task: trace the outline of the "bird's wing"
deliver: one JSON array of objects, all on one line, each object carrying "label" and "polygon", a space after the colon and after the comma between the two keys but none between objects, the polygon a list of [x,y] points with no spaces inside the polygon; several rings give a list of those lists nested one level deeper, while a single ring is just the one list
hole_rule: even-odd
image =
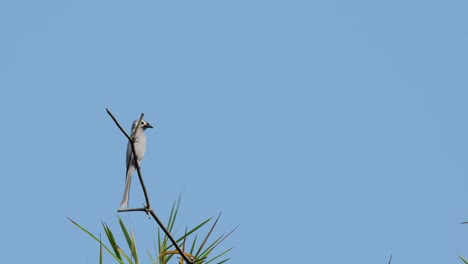
[{"label": "bird's wing", "polygon": [[132,149],[130,141],[129,141],[127,145],[126,160],[126,169],[127,173],[130,165],[130,164],[134,163],[133,152],[132,154]]}]

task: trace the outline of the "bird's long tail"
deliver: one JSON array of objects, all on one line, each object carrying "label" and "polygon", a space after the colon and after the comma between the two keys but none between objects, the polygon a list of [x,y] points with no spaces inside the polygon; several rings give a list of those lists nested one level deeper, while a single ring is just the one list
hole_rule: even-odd
[{"label": "bird's long tail", "polygon": [[130,189],[132,176],[135,168],[133,167],[135,166],[130,165],[127,172],[125,188],[124,195],[122,201],[120,205],[120,209],[126,209],[128,208]]}]

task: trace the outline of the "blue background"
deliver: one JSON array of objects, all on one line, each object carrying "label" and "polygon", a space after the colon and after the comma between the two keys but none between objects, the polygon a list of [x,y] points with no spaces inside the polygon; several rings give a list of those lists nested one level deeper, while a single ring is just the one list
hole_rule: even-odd
[{"label": "blue background", "polygon": [[[98,245],[66,220],[67,215],[95,233],[102,233],[101,220],[118,231],[116,212],[124,189],[126,140],[105,112],[107,106],[127,130],[142,111],[155,129],[148,131],[148,146],[142,168],[153,206],[163,221],[167,221],[172,202],[183,192],[177,234],[211,216],[224,212],[215,233],[219,235],[240,224],[240,228],[224,243],[224,247],[235,246],[230,263],[387,263],[391,253],[394,263],[461,263],[457,255],[468,256],[468,226],[458,224],[468,219],[468,127],[467,122],[468,23],[467,1],[288,1],[203,0],[199,1],[1,1],[0,6],[0,108],[2,148],[0,156],[3,171],[0,250],[7,263],[98,263]],[[143,213],[120,215],[134,230],[142,261],[147,262],[145,249],[152,250],[157,228]],[[139,207],[144,201],[137,181],[133,182],[130,204]],[[107,255],[104,263],[115,262]]]}]

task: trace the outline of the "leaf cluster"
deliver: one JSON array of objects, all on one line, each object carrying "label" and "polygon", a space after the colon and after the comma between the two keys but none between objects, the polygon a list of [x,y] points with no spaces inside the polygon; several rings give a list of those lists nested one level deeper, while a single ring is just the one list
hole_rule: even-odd
[{"label": "leaf cluster", "polygon": [[[229,258],[221,258],[235,247],[231,247],[219,253],[214,253],[216,248],[233,232],[238,228],[236,227],[228,233],[210,240],[213,231],[220,218],[221,214],[216,218],[210,217],[189,230],[186,228],[184,234],[175,241],[181,245],[182,250],[187,258],[195,263],[211,263],[222,264],[229,260]],[[128,247],[128,253],[125,252],[120,245],[125,243],[117,242],[113,232],[105,222],[101,223],[109,245],[106,245],[101,239],[101,235],[96,236],[73,220],[68,218],[74,225],[98,242],[100,246],[99,263],[103,263],[103,249],[119,263],[140,264],[140,257],[137,249],[135,237],[131,229],[129,229],[122,219],[118,215],[118,220],[121,231],[125,238],[126,247]],[[160,228],[158,228],[158,239],[154,249],[157,255],[152,255],[148,249],[147,252],[149,258],[153,264],[169,264],[175,255],[180,255],[178,251],[174,249],[174,245],[169,240],[167,235],[163,236]],[[167,225],[167,229],[171,234],[175,226],[180,204],[180,195],[178,200],[174,202],[170,214]],[[210,222],[213,222],[209,230],[203,237],[200,244],[199,239],[199,230]],[[179,256],[178,264],[184,264],[184,259]]]}]

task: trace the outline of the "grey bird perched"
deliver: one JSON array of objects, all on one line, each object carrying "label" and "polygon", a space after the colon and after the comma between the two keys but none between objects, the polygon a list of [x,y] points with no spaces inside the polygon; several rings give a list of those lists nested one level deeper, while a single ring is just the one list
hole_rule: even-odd
[{"label": "grey bird perched", "polygon": [[[146,141],[145,130],[148,128],[153,128],[149,123],[142,119],[137,131],[134,131],[138,124],[139,120],[134,120],[132,127],[132,135],[134,135],[134,144],[135,152],[138,164],[139,167],[144,156],[146,147]],[[126,181],[124,194],[123,199],[120,205],[120,209],[124,209],[128,208],[129,195],[132,176],[136,168],[134,159],[132,151],[131,143],[129,141],[127,145],[126,160]]]}]

